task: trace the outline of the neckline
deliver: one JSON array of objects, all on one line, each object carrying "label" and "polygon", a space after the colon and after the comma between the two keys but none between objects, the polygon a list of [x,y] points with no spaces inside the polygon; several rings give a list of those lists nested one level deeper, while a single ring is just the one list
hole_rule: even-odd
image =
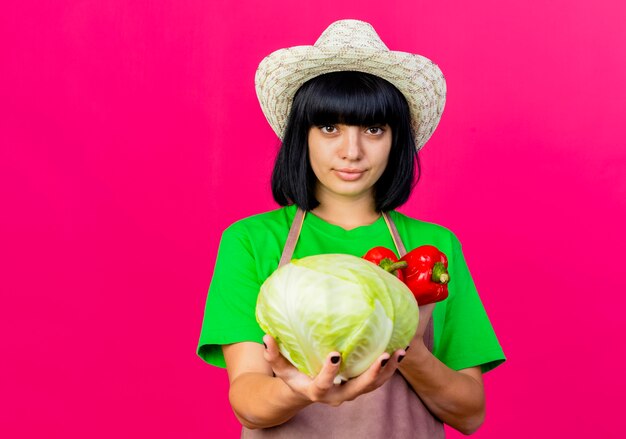
[{"label": "neckline", "polygon": [[304,220],[304,224],[326,234],[333,236],[337,236],[338,235],[345,239],[360,239],[367,236],[371,237],[373,234],[382,233],[382,232],[387,233],[387,227],[384,219],[381,214],[373,223],[360,226],[348,230],[338,225],[332,224],[308,211]]}]

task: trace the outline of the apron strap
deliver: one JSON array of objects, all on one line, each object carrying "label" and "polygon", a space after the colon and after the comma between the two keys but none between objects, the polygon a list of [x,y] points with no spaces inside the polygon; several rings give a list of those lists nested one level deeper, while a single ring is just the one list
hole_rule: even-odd
[{"label": "apron strap", "polygon": [[[383,212],[382,214],[388,227],[390,231],[399,256],[402,257],[407,253],[403,243],[396,226],[388,212]],[[432,352],[434,341],[434,333],[433,320],[432,315],[424,334],[424,342],[428,350]]]},{"label": "apron strap", "polygon": [[[279,268],[289,263],[293,255],[303,224],[306,212],[298,207],[289,231],[287,239],[285,244],[283,250],[279,264]],[[391,217],[387,212],[383,212],[382,215],[386,223],[400,257],[404,256],[407,252],[396,226]],[[427,348],[432,351],[434,336],[433,320],[432,316],[427,327],[424,336],[424,341]]]},{"label": "apron strap", "polygon": [[294,218],[290,228],[286,243],[285,243],[278,267],[279,268],[287,264],[291,261],[302,227],[305,215],[305,211],[304,211],[298,207]]},{"label": "apron strap", "polygon": [[385,221],[390,232],[398,253],[401,258],[407,253],[401,238],[395,224],[388,213],[389,212],[383,212],[382,215]]}]

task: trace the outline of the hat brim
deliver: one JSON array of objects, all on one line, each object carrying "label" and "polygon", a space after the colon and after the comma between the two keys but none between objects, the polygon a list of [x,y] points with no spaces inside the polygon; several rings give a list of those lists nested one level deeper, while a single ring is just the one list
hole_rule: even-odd
[{"label": "hat brim", "polygon": [[298,89],[307,81],[322,74],[339,71],[358,71],[375,75],[386,80],[395,86],[405,97],[409,106],[417,150],[421,149],[431,136],[439,122],[445,105],[446,87],[445,80],[441,71],[433,62],[423,56],[397,51],[377,51],[355,48],[329,49],[312,46],[296,46],[289,48],[277,50],[263,59],[258,68],[255,77],[256,92],[263,112],[270,125],[278,136],[282,139],[294,96]]}]

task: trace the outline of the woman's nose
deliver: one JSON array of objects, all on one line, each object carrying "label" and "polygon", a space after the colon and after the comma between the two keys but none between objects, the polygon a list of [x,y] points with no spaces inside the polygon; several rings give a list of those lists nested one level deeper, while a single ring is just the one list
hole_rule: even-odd
[{"label": "woman's nose", "polygon": [[358,160],[361,156],[362,149],[361,146],[361,133],[359,127],[353,126],[348,126],[345,130],[345,134],[343,139],[341,151],[342,158],[349,160]]}]

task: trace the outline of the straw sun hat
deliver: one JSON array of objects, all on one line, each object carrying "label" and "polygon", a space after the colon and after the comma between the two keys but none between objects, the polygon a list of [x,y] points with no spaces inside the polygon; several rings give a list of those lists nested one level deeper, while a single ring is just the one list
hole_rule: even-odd
[{"label": "straw sun hat", "polygon": [[262,60],[257,70],[255,78],[256,92],[265,116],[278,137],[282,138],[295,93],[306,81],[322,74],[338,71],[360,71],[380,77],[391,83],[406,97],[410,110],[417,149],[421,149],[435,129],[442,115],[446,93],[446,84],[440,69],[430,60],[422,56],[388,49],[370,24],[356,20],[341,20],[331,24],[322,34],[313,46],[298,46],[277,50]]}]

